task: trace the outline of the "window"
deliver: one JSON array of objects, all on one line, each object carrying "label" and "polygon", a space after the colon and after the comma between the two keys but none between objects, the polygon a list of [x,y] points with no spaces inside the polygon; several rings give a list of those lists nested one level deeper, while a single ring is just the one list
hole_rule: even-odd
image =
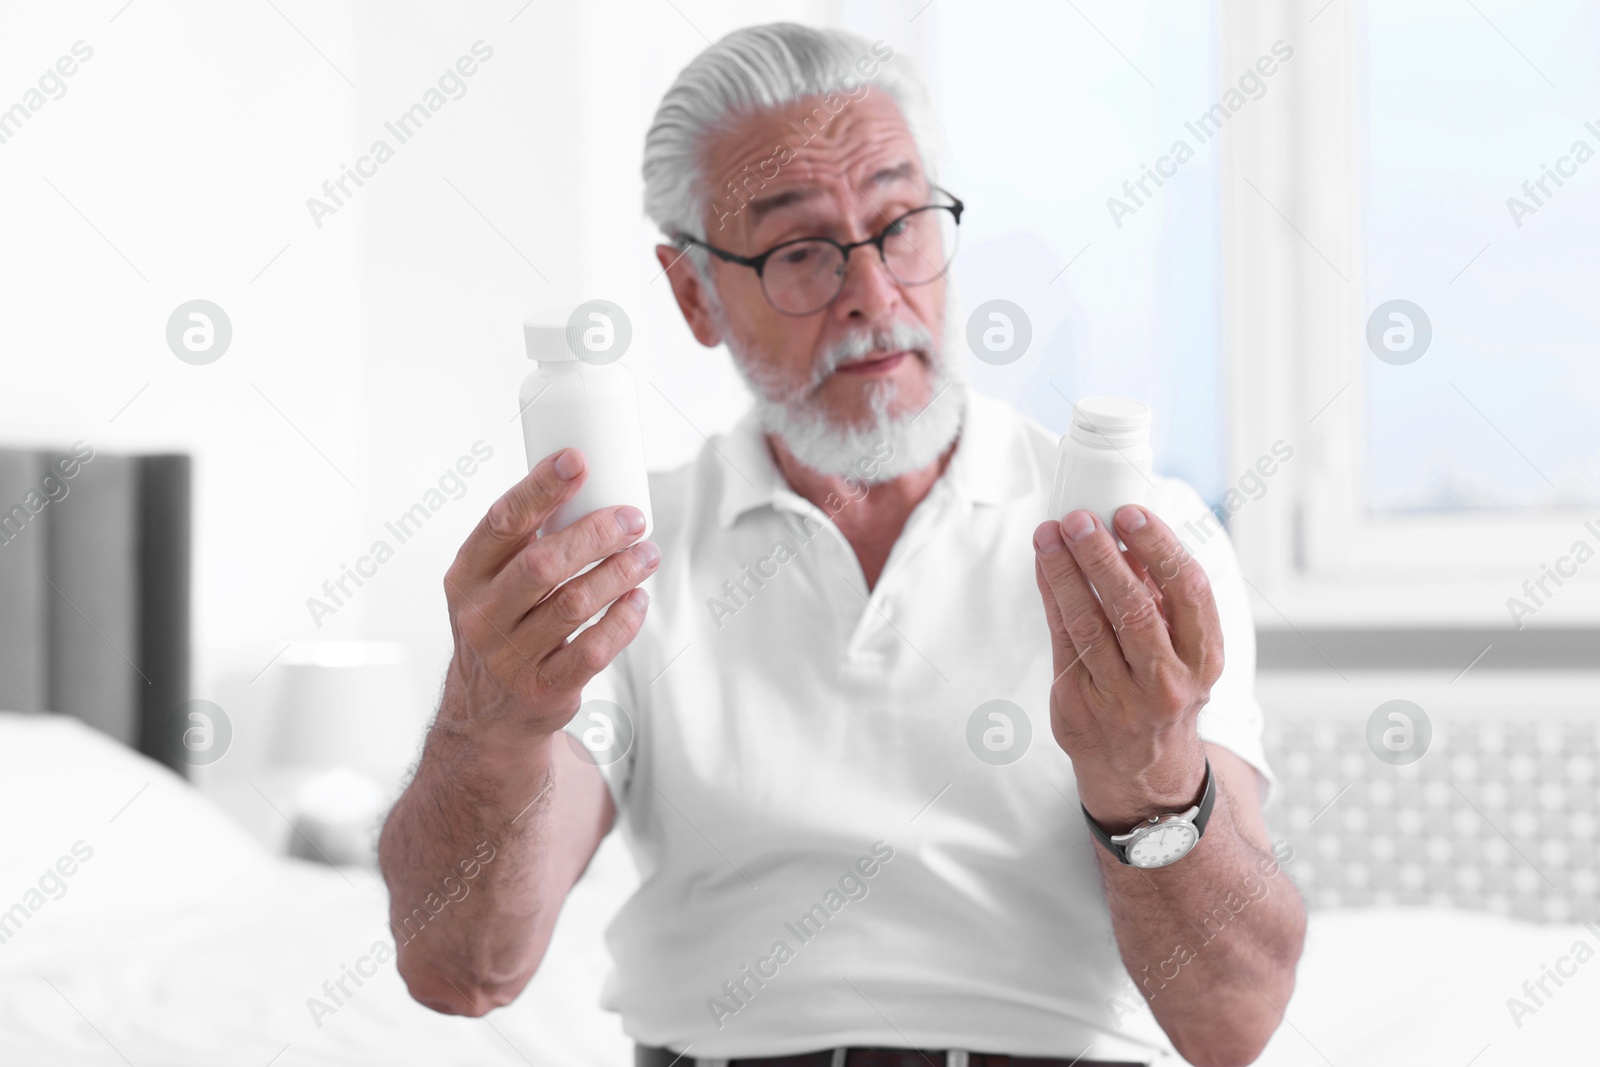
[{"label": "window", "polygon": [[[1264,623],[1298,627],[1339,622],[1510,626],[1600,622],[1600,518],[1600,326],[1593,235],[1600,231],[1600,112],[1584,114],[1597,77],[1590,56],[1600,13],[1572,0],[1536,6],[1411,0],[1373,4],[1344,0],[1292,12],[1229,0],[1223,54],[1246,55],[1264,39],[1285,38],[1296,48],[1294,78],[1228,146],[1223,176],[1226,339],[1233,405],[1231,458],[1240,465],[1280,438],[1296,449],[1288,477],[1240,509],[1232,524]],[[1535,610],[1518,617],[1514,599]],[[1564,577],[1537,584],[1552,569]]]},{"label": "window", "polygon": [[1367,302],[1376,308],[1389,298],[1408,298],[1424,309],[1431,323],[1431,344],[1414,364],[1369,363],[1365,475],[1369,508],[1376,513],[1550,512],[1600,504],[1600,267],[1594,244],[1600,221],[1600,112],[1580,105],[1595,98],[1594,42],[1600,38],[1600,8],[1571,1],[1526,7],[1425,2],[1373,4],[1367,12],[1366,213]]}]

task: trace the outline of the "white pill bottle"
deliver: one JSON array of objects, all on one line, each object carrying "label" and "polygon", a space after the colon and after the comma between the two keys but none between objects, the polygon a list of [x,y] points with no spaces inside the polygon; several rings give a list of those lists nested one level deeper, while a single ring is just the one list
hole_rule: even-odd
[{"label": "white pill bottle", "polygon": [[562,448],[575,447],[584,454],[587,469],[584,483],[574,496],[559,507],[539,532],[540,537],[555,533],[600,508],[628,504],[642,511],[646,525],[640,540],[650,537],[653,525],[640,414],[634,377],[619,361],[632,331],[622,310],[604,301],[591,301],[576,308],[566,307],[531,316],[523,323],[527,356],[538,364],[520,385],[519,407],[529,468]]},{"label": "white pill bottle", "polygon": [[1152,412],[1147,405],[1127,397],[1097,396],[1080,399],[1074,406],[1070,428],[1060,441],[1049,518],[1059,521],[1070,511],[1091,510],[1112,532],[1115,510],[1126,504],[1147,506],[1151,500],[1153,455],[1150,443]]}]

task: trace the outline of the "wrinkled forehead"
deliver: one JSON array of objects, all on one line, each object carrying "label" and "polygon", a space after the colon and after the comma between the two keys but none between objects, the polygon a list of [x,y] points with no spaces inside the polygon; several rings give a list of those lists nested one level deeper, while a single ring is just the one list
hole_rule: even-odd
[{"label": "wrinkled forehead", "polygon": [[794,103],[743,114],[706,139],[701,148],[702,171],[707,177],[708,202],[705,222],[709,233],[747,232],[787,217],[835,212],[853,203],[871,205],[893,197],[923,198],[928,189],[917,144],[898,105],[886,94],[878,90],[853,99],[842,94],[808,97]]}]

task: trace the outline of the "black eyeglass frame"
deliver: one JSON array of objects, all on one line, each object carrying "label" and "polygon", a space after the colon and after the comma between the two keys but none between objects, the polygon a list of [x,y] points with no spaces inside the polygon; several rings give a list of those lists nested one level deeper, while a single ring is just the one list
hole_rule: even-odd
[{"label": "black eyeglass frame", "polygon": [[[687,234],[678,234],[673,243],[682,248],[691,245],[698,246],[725,261],[745,266],[755,270],[769,304],[780,313],[794,317],[806,317],[820,312],[836,301],[843,290],[843,282],[830,300],[814,309],[804,312],[791,312],[779,307],[767,293],[765,287],[764,268],[769,258],[781,250],[800,243],[823,242],[832,245],[841,253],[843,263],[848,266],[850,256],[855,249],[871,245],[877,249],[881,263],[888,269],[883,246],[891,231],[911,216],[924,211],[937,210],[950,211],[958,228],[965,205],[961,199],[940,186],[932,185],[934,191],[949,198],[952,204],[929,204],[914,208],[895,218],[866,240],[845,244],[821,235],[801,237],[785,241],[755,256],[749,257],[730,252]],[[948,260],[934,276],[922,282],[899,282],[904,285],[915,286],[930,284],[945,274],[949,265]]]}]

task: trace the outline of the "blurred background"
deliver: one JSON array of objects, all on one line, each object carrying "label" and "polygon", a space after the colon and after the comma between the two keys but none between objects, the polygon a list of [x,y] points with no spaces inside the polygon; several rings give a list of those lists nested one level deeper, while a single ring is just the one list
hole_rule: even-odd
[{"label": "blurred background", "polygon": [[[523,315],[565,302],[609,298],[628,310],[652,464],[673,467],[738,416],[747,399],[723,352],[700,349],[682,323],[651,251],[657,237],[640,208],[642,138],[661,91],[706,41],[757,18],[827,22],[885,41],[926,75],[943,129],[941,180],[970,204],[954,273],[963,306],[1009,298],[1030,316],[1033,341],[1020,360],[998,367],[967,356],[973,383],[1060,430],[1075,397],[1104,391],[1140,397],[1155,406],[1158,467],[1188,480],[1229,516],[1257,591],[1268,656],[1302,659],[1372,632],[1404,626],[1429,649],[1480,651],[1461,632],[1513,630],[1479,667],[1600,624],[1599,565],[1536,604],[1520,586],[1568,553],[1600,506],[1600,361],[1596,361],[1596,165],[1525,193],[1592,131],[1598,13],[1579,2],[1503,8],[1523,22],[1514,44],[1473,5],[1440,2],[1245,12],[1221,5],[787,4],[637,4],[638,33],[616,33],[611,9],[462,5],[177,5],[138,0],[123,11],[12,5],[0,50],[17,98],[78,41],[93,52],[42,109],[6,126],[0,188],[13,208],[4,269],[6,377],[0,432],[9,444],[188,453],[194,460],[194,691],[226,706],[245,736],[267,700],[254,680],[291,639],[399,640],[418,671],[420,707],[430,704],[450,647],[439,576],[486,505],[526,470],[515,416]],[[320,617],[305,603],[363,554],[479,440],[494,456],[349,602]],[[1393,298],[1417,304],[1431,323],[1432,345],[1413,364],[1382,363],[1364,343],[1368,314]],[[195,298],[216,303],[232,326],[226,353],[203,367],[179,361],[166,343],[168,317]],[[385,130],[480,41],[492,55],[405,144]],[[323,191],[382,138],[395,150],[348,199]],[[1193,150],[1172,179],[1125,192],[1181,140]],[[1220,137],[1194,121],[1255,73]],[[1271,478],[1252,471],[1279,439],[1295,453]],[[1279,40],[1293,55],[1266,78],[1253,70]],[[1407,648],[1385,632],[1380,646],[1405,663]],[[1534,610],[1513,620],[1511,596]]]},{"label": "blurred background", "polygon": [[[89,4],[0,6],[0,194],[9,209],[0,259],[0,447],[33,456],[93,449],[72,491],[125,457],[183,454],[170,565],[188,564],[188,645],[167,658],[166,692],[206,704],[193,728],[228,734],[215,759],[169,758],[267,848],[338,861],[341,838],[291,830],[299,804],[358,819],[393,794],[436,702],[451,647],[440,577],[488,505],[527,470],[517,419],[524,315],[558,305],[605,298],[627,310],[651,466],[675,467],[736,420],[749,399],[723,352],[698,347],[672,301],[641,206],[642,138],[663,90],[691,57],[738,25],[783,19],[844,27],[885,43],[926,77],[941,127],[940,181],[968,204],[954,274],[959,311],[999,298],[1019,306],[1032,332],[1027,350],[1002,366],[961,352],[972,384],[1060,432],[1078,396],[1133,395],[1154,406],[1157,469],[1195,484],[1237,543],[1256,608],[1262,693],[1284,784],[1273,829],[1304,844],[1292,873],[1318,908],[1403,905],[1570,923],[1593,914],[1600,618],[1600,158],[1600,8],[1575,0],[1325,0],[1203,3],[638,0],[608,4],[110,0]],[[13,619],[2,707],[69,711],[130,744],[137,740],[137,606],[93,608],[95,580],[69,610],[44,590],[41,631],[97,649],[108,682],[74,697],[74,669]],[[1399,762],[1372,747],[1399,699],[1419,747]],[[336,599],[327,591],[381,540],[393,551]],[[36,550],[54,568],[72,564],[65,500],[61,527]],[[25,462],[0,480],[8,510],[41,478]],[[382,140],[392,149],[360,183],[331,188]],[[387,527],[422,501],[431,517],[402,542]],[[390,127],[432,92],[428,118],[401,140]],[[198,352],[180,343],[197,307],[212,325]],[[1500,1020],[1522,971],[1485,995]],[[351,708],[348,670],[382,705]],[[18,522],[1,554],[43,530]],[[327,777],[358,764],[359,782]]]}]

